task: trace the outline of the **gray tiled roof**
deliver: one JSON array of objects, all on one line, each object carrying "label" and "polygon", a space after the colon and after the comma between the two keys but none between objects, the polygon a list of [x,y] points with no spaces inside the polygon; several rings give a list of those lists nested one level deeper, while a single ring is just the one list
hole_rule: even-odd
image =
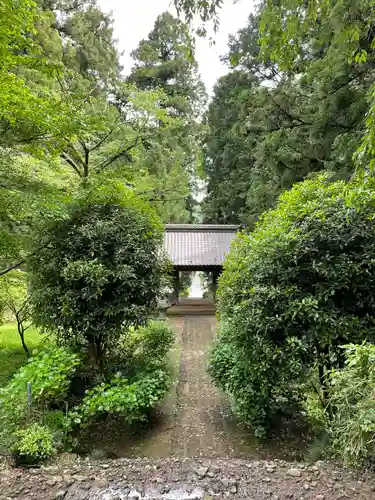
[{"label": "gray tiled roof", "polygon": [[179,266],[194,266],[198,267],[222,265],[225,257],[229,250],[231,241],[240,227],[236,225],[211,225],[207,224],[203,225],[191,224],[167,224],[165,228],[164,243],[167,252],[174,265]]}]

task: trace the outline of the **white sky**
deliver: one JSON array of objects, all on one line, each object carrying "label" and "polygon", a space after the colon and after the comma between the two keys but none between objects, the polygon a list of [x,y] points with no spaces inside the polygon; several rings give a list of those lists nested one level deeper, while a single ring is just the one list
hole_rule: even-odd
[{"label": "white sky", "polygon": [[[114,30],[120,52],[124,52],[121,62],[124,67],[124,73],[128,74],[132,66],[132,61],[130,53],[138,44],[141,39],[145,38],[152,29],[157,16],[168,9],[175,15],[171,0],[97,0],[103,11],[107,12],[112,11],[114,20]],[[224,5],[220,13],[220,31],[214,35],[215,45],[210,45],[208,38],[197,38],[196,55],[199,66],[199,71],[209,93],[211,94],[213,86],[219,77],[227,73],[227,69],[220,61],[219,56],[226,53],[228,36],[246,25],[247,17],[254,8],[254,0],[241,0],[234,5],[232,0],[224,0]]]}]

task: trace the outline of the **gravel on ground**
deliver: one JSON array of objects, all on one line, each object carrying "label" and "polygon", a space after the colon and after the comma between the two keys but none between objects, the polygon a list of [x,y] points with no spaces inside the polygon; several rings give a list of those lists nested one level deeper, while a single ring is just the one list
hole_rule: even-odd
[{"label": "gravel on ground", "polygon": [[375,498],[375,482],[370,475],[341,468],[332,463],[318,462],[312,464],[277,460],[251,461],[240,459],[172,459],[124,458],[115,460],[99,462],[78,459],[68,464],[61,463],[44,468],[23,470],[10,468],[5,466],[0,471],[0,500],[17,499],[66,500],[122,500],[126,499],[167,500],[214,499],[227,498],[253,500],[326,500],[355,499],[369,500]]}]

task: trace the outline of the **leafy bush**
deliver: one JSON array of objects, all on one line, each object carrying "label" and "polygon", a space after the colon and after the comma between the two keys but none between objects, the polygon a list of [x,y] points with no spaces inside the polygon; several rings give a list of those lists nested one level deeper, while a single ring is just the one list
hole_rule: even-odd
[{"label": "leafy bush", "polygon": [[168,267],[162,251],[163,228],[157,217],[147,204],[127,190],[108,192],[104,189],[85,196],[70,207],[65,217],[60,216],[46,221],[34,236],[36,252],[30,263],[32,298],[37,324],[55,332],[60,340],[76,348],[85,347],[97,367],[103,368],[103,361],[108,350],[119,342],[121,334],[131,326],[138,326],[146,321],[157,305],[157,297],[165,282],[165,273]]},{"label": "leafy bush", "polygon": [[332,371],[329,378],[329,407],[332,418],[328,425],[328,431],[331,436],[333,452],[341,458],[348,465],[362,465],[366,462],[375,459],[375,345],[363,344],[346,346],[346,359],[344,368]]},{"label": "leafy bush", "polygon": [[28,363],[19,370],[5,388],[0,390],[1,400],[3,405],[8,395],[10,399],[17,398],[25,398],[26,395],[27,383],[31,382],[33,403],[58,401],[64,398],[67,392],[71,378],[80,362],[80,357],[66,348],[54,346],[47,351],[41,351],[31,358]]},{"label": "leafy bush", "polygon": [[[10,450],[18,439],[18,433],[32,422],[41,420],[45,412],[53,405],[57,405],[63,401],[67,394],[71,378],[80,362],[79,356],[62,347],[55,347],[48,351],[39,353],[17,372],[6,386],[0,390],[0,443]],[[32,411],[29,415],[27,395],[27,383],[31,381],[32,397]]]},{"label": "leafy bush", "polygon": [[221,332],[212,358],[210,371],[215,381],[231,394],[237,410],[259,435],[264,435],[278,409],[289,402],[298,402],[300,398],[299,382],[304,381],[316,365],[319,374],[320,390],[323,400],[327,397],[326,372],[343,364],[343,353],[339,346],[349,342],[360,342],[366,335],[369,340],[374,339],[375,283],[373,279],[375,271],[375,187],[373,179],[363,179],[350,182],[330,182],[326,175],[300,183],[282,195],[276,209],[265,213],[251,234],[242,233],[237,237],[227,258],[219,289],[219,311],[221,319]]},{"label": "leafy bush", "polygon": [[130,424],[145,421],[147,417],[147,413],[154,408],[160,403],[169,387],[171,382],[170,378],[164,370],[159,369],[148,374],[144,373],[136,380],[132,382],[118,374],[108,383],[101,383],[93,389],[87,392],[82,402],[70,416],[73,423],[81,426],[91,424],[99,415],[117,414],[121,416]]},{"label": "leafy bush", "polygon": [[52,457],[57,453],[56,445],[52,431],[47,427],[34,423],[26,428],[17,431],[15,435],[16,439],[12,448],[12,451],[17,457],[20,462],[24,462],[32,464],[37,463]]},{"label": "leafy bush", "polygon": [[127,337],[125,343],[127,349],[131,351],[135,357],[143,359],[150,363],[165,362],[168,353],[174,341],[174,334],[170,326],[163,321],[150,321],[146,326],[133,330]]},{"label": "leafy bush", "polygon": [[99,417],[114,414],[119,415],[130,425],[147,420],[149,412],[158,405],[169,388],[171,383],[167,365],[167,355],[174,341],[174,335],[170,327],[163,321],[151,321],[146,326],[131,330],[123,339],[123,343],[119,346],[117,355],[114,354],[109,367],[119,370],[109,382],[103,382],[87,391],[81,403],[70,415],[72,423],[79,426],[89,425]]}]

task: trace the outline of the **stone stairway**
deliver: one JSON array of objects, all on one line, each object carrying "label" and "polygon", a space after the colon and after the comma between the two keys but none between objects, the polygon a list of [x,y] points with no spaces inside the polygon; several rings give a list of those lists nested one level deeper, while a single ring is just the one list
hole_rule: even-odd
[{"label": "stone stairway", "polygon": [[216,309],[215,305],[212,300],[206,299],[201,299],[187,298],[185,299],[180,299],[178,304],[172,306],[167,309],[167,314],[173,316],[199,315],[211,315],[216,313]]}]

